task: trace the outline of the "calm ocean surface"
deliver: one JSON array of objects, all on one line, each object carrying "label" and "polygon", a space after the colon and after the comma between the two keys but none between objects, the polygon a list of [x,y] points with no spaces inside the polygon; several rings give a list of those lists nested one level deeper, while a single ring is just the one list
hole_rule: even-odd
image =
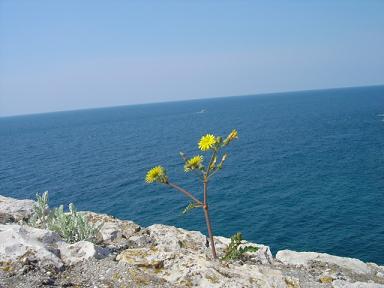
[{"label": "calm ocean surface", "polygon": [[[146,171],[154,165],[163,164],[174,181],[200,194],[194,175],[185,175],[178,152],[183,151],[189,155],[197,153],[197,140],[207,132],[226,135],[235,127],[239,132],[239,140],[228,147],[229,157],[222,172],[217,174],[210,186],[209,197],[215,235],[229,236],[238,231],[242,231],[246,239],[270,245],[274,253],[280,249],[320,251],[384,264],[384,86],[372,87],[299,92],[144,105],[0,118],[0,194],[20,198],[34,198],[37,192],[50,191],[51,206],[73,202],[82,210],[93,210],[132,220],[142,225],[163,223],[206,232],[202,210],[193,211],[188,215],[182,215],[181,210],[189,203],[180,193],[155,185],[145,185],[144,178]],[[196,113],[204,109],[206,113]]]}]

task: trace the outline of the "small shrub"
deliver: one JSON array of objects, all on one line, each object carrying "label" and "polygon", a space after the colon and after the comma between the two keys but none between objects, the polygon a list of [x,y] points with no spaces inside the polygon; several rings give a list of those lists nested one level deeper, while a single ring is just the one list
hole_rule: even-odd
[{"label": "small shrub", "polygon": [[227,248],[225,250],[225,255],[220,259],[225,260],[233,260],[240,259],[244,253],[249,252],[255,252],[259,249],[258,248],[253,246],[249,246],[239,247],[242,243],[243,241],[242,234],[239,232],[231,236],[231,241]]},{"label": "small shrub", "polygon": [[41,195],[37,194],[36,193],[37,205],[34,205],[33,210],[34,208],[34,212],[32,216],[29,221],[29,224],[34,227],[43,228],[47,228],[48,219],[49,215],[49,208],[48,201],[49,199],[48,194],[48,190]]},{"label": "small shrub", "polygon": [[38,194],[36,195],[37,203],[34,208],[34,213],[30,221],[30,226],[48,229],[59,234],[67,243],[74,243],[83,240],[94,242],[96,240],[96,236],[101,229],[101,225],[97,226],[89,223],[84,215],[77,213],[75,205],[73,203],[69,204],[69,212],[64,212],[63,204],[57,208],[49,209],[48,200],[48,192],[44,192],[42,196]]},{"label": "small shrub", "polygon": [[96,236],[100,229],[102,225],[98,226],[92,225],[89,223],[84,215],[77,213],[75,206],[72,202],[69,206],[69,212],[65,213],[62,204],[60,207],[52,209],[52,213],[48,223],[48,229],[57,233],[67,242],[74,243],[82,240],[95,241]]}]

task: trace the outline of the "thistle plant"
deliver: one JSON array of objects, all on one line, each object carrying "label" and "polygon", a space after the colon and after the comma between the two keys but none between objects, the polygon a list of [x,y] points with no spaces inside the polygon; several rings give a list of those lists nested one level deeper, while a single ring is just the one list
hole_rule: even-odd
[{"label": "thistle plant", "polygon": [[225,255],[220,259],[225,260],[233,260],[240,259],[243,255],[244,253],[249,252],[257,252],[259,248],[252,246],[247,246],[241,247],[242,244],[244,244],[243,238],[241,233],[239,232],[231,236],[231,241],[227,248],[225,250]]},{"label": "thistle plant", "polygon": [[[180,155],[184,162],[184,170],[186,173],[195,172],[203,184],[203,200],[201,200],[196,197],[190,192],[184,189],[175,183],[171,182],[164,167],[160,166],[156,166],[147,172],[145,179],[146,183],[152,183],[156,182],[174,189],[182,193],[191,200],[188,206],[184,209],[183,214],[195,208],[202,208],[204,213],[205,220],[208,232],[208,235],[213,257],[217,258],[209,212],[208,201],[208,196],[207,192],[208,188],[208,183],[212,176],[222,169],[224,163],[228,157],[228,153],[221,153],[222,149],[226,148],[233,140],[238,138],[238,134],[236,130],[233,130],[224,140],[222,137],[209,134],[203,135],[198,143],[198,148],[203,152],[208,153],[208,157],[209,161],[207,165],[204,165],[204,155],[198,155],[188,158],[184,153],[180,152]],[[217,161],[221,158],[220,162]]]}]

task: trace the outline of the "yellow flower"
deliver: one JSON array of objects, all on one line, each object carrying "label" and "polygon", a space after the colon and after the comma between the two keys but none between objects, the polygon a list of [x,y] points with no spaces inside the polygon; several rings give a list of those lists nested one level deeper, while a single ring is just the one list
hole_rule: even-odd
[{"label": "yellow flower", "polygon": [[146,175],[145,181],[148,183],[152,183],[156,181],[162,182],[162,183],[166,182],[167,178],[165,169],[161,166],[157,166],[148,171],[148,172]]},{"label": "yellow flower", "polygon": [[185,172],[188,172],[194,169],[199,168],[201,164],[203,161],[203,156],[199,155],[198,155],[186,161],[184,168]]},{"label": "yellow flower", "polygon": [[201,138],[198,144],[198,146],[200,150],[204,151],[208,150],[212,148],[216,142],[216,139],[214,135],[210,134],[207,134]]},{"label": "yellow flower", "polygon": [[237,130],[233,129],[235,130],[232,130],[231,132],[224,141],[224,146],[227,145],[233,140],[238,138],[238,134]]}]

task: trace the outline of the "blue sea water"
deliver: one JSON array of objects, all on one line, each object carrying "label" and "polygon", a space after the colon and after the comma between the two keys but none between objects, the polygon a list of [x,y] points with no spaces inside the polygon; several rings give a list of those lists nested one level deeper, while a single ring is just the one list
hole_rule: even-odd
[{"label": "blue sea water", "polygon": [[271,246],[273,252],[282,249],[325,252],[384,264],[384,86],[299,92],[155,104],[0,118],[0,194],[20,198],[33,198],[37,192],[49,191],[52,205],[75,203],[79,209],[97,211],[132,220],[142,225],[163,223],[206,232],[202,211],[197,209],[186,216],[180,213],[189,202],[179,193],[158,185],[147,185],[144,181],[145,172],[154,165],[165,165],[172,180],[201,196],[201,187],[194,177],[183,172],[179,151],[192,155],[198,153],[197,142],[202,134],[209,133],[225,135],[235,128],[239,130],[239,139],[228,148],[229,157],[223,170],[215,176],[209,188],[209,201],[215,235],[229,236],[238,231],[242,232],[246,239]]}]

